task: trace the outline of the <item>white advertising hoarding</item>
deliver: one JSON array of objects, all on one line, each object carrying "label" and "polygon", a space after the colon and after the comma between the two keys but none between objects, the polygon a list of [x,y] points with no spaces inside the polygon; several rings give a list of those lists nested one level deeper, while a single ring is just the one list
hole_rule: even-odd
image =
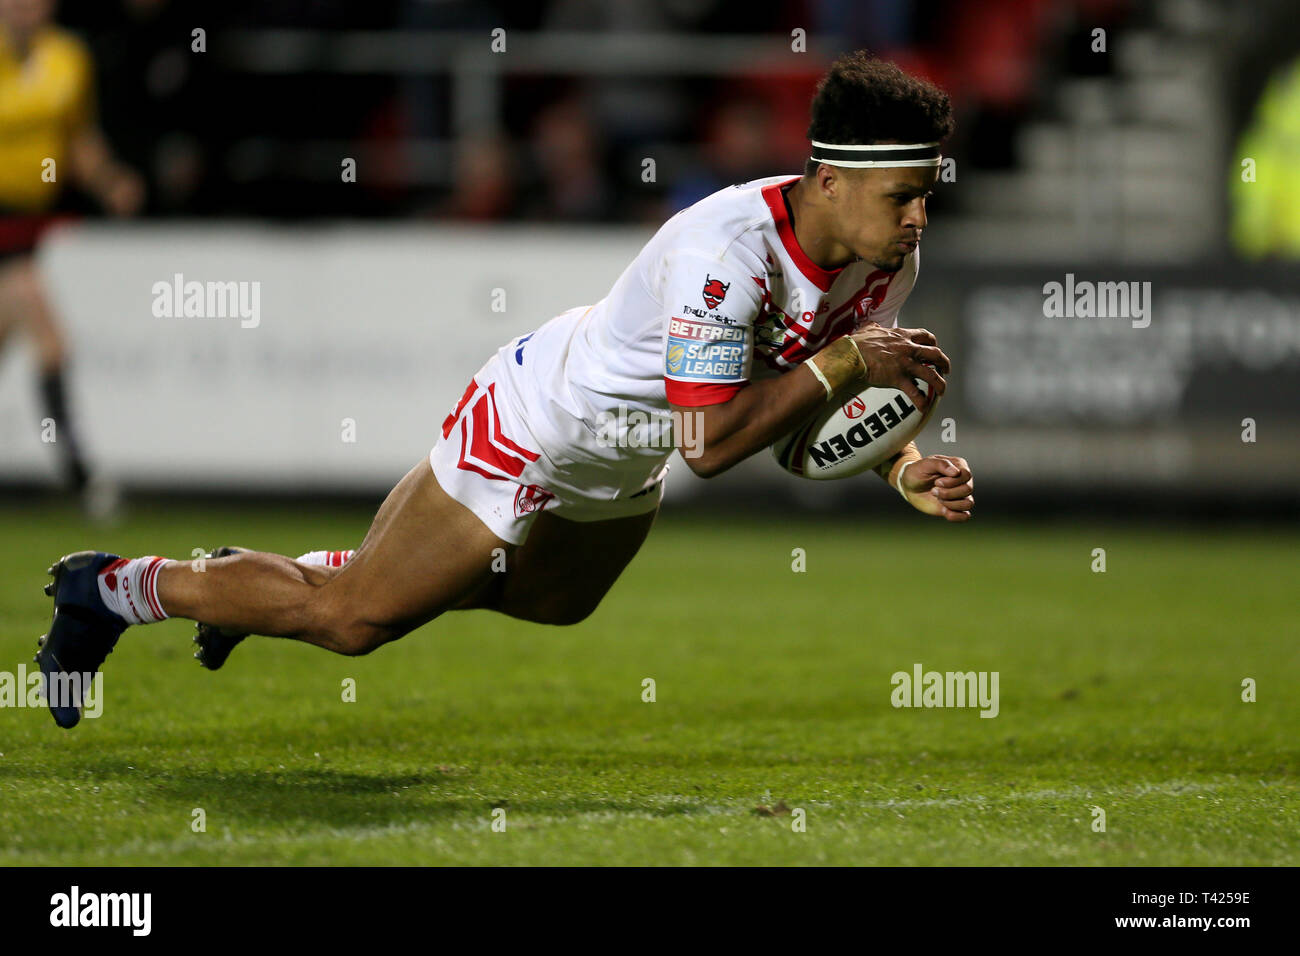
[{"label": "white advertising hoarding", "polygon": [[[130,228],[101,225],[67,228],[48,237],[39,261],[72,349],[71,398],[89,455],[100,469],[128,485],[255,489],[388,487],[433,446],[444,418],[476,370],[500,346],[568,308],[600,300],[650,235],[645,229],[570,232],[521,228],[316,227],[308,229],[226,226]],[[43,440],[33,364],[25,347],[7,349],[0,363],[0,478],[52,477],[55,457]]]}]

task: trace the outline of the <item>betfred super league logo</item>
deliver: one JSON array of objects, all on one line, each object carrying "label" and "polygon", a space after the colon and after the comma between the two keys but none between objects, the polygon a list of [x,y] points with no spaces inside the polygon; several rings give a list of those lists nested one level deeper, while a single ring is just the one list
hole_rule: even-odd
[{"label": "betfred super league logo", "polygon": [[731,284],[724,284],[719,280],[706,275],[706,280],[702,292],[704,302],[709,309],[715,309],[725,298]]}]

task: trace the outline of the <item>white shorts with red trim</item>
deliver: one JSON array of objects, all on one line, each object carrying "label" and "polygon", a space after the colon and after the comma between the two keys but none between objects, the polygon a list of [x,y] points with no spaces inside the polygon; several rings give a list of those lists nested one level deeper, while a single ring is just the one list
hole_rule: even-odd
[{"label": "white shorts with red trim", "polygon": [[498,359],[494,356],[472,379],[452,412],[443,423],[441,437],[430,453],[430,464],[442,489],[476,515],[496,536],[513,545],[523,544],[537,515],[545,511],[582,523],[637,515],[657,510],[662,499],[666,462],[652,484],[627,498],[607,499],[573,493],[573,468],[557,481],[548,457],[536,448],[511,392],[509,382],[494,374]]}]

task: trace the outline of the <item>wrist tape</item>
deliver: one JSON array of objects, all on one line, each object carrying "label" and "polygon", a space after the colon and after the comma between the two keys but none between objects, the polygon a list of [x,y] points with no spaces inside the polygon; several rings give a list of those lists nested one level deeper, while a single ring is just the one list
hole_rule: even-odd
[{"label": "wrist tape", "polygon": [[906,502],[908,499],[907,494],[904,489],[902,483],[903,475],[907,467],[914,463],[920,459],[913,459],[905,462],[899,469],[896,480],[895,488]]},{"label": "wrist tape", "polygon": [[819,351],[805,362],[827,391],[827,401],[831,401],[837,392],[846,386],[858,383],[866,376],[866,364],[856,343],[848,336],[843,336]]}]

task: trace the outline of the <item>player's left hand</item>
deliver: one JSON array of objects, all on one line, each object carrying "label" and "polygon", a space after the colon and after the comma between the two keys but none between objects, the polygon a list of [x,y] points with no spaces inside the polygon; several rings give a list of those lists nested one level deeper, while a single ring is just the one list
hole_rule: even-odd
[{"label": "player's left hand", "polygon": [[901,484],[907,501],[920,512],[954,522],[963,522],[971,519],[974,505],[972,472],[964,458],[939,455],[933,455],[915,462],[904,469]]}]

